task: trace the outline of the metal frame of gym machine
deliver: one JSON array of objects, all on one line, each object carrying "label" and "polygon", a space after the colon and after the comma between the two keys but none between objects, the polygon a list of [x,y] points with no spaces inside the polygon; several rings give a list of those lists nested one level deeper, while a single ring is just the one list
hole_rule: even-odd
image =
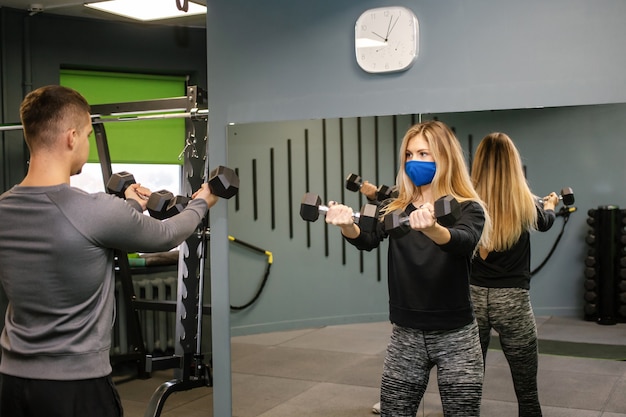
[{"label": "metal frame of gym machine", "polygon": [[[208,213],[195,233],[182,244],[179,249],[177,301],[172,302],[136,300],[133,287],[131,272],[126,252],[116,251],[116,269],[124,293],[123,300],[126,308],[129,333],[130,351],[124,359],[137,360],[139,377],[147,377],[151,371],[174,369],[174,378],[158,387],[151,397],[144,417],[159,417],[167,398],[172,393],[205,386],[212,386],[212,375],[210,365],[205,364],[201,349],[202,335],[202,315],[211,313],[211,308],[203,304],[204,283],[208,244]],[[105,186],[112,174],[111,161],[104,123],[171,118],[185,118],[186,142],[180,156],[184,156],[183,175],[183,193],[189,195],[208,179],[208,110],[198,108],[206,105],[206,93],[195,86],[188,86],[186,96],[162,99],[110,104],[92,105],[92,122]],[[154,357],[146,354],[137,310],[176,311],[175,347],[173,356]],[[203,137],[205,143],[197,147],[196,137]],[[118,117],[134,114],[139,116]],[[194,124],[198,119],[205,122]],[[107,119],[107,115],[117,117]]]}]

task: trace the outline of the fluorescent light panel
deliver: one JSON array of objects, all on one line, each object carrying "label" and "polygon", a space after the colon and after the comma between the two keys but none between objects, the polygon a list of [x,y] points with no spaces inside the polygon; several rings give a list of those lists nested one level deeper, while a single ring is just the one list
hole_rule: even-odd
[{"label": "fluorescent light panel", "polygon": [[[112,0],[94,3],[85,3],[85,6],[102,11],[126,17],[137,20],[146,21],[168,19],[193,15],[206,14],[207,10],[205,6],[188,1],[188,12],[178,10],[176,0]],[[183,0],[179,1],[183,5]]]}]

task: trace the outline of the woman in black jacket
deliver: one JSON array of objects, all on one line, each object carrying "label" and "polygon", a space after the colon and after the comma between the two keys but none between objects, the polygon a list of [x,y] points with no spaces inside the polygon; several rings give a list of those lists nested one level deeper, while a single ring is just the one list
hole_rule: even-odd
[{"label": "woman in black jacket", "polygon": [[[484,370],[477,325],[474,319],[469,290],[470,263],[479,243],[488,244],[481,237],[489,235],[490,223],[482,202],[473,188],[460,145],[453,133],[445,124],[437,121],[429,121],[412,126],[405,135],[400,150],[401,167],[397,177],[398,197],[381,203],[381,215],[388,215],[397,210],[403,210],[410,226],[402,236],[388,234],[381,223],[372,233],[361,230],[353,221],[352,208],[331,202],[326,217],[327,223],[339,226],[345,239],[359,249],[368,251],[378,247],[382,240],[389,237],[388,278],[390,321],[394,324],[385,360],[381,384],[381,416],[414,417],[427,386],[431,369],[436,365],[439,390],[445,416],[479,416]],[[453,226],[443,227],[435,219],[434,202],[445,195],[454,197],[460,203],[460,213]]]}]

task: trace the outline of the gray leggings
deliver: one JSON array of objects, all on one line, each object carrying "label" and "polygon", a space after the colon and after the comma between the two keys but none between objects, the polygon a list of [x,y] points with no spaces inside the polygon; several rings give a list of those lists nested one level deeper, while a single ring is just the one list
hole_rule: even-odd
[{"label": "gray leggings", "polygon": [[428,384],[430,372],[433,366],[437,366],[437,379],[443,410],[445,417],[479,417],[484,368],[476,321],[461,328],[447,331],[422,331],[394,325],[384,364],[381,386],[381,417],[415,417],[418,408]]},{"label": "gray leggings", "polygon": [[509,364],[515,391],[518,402],[519,417],[538,417],[542,416],[541,408],[539,403],[537,381],[538,355],[538,348],[536,324],[532,309],[528,290],[519,288],[492,288],[482,287],[471,285],[471,294],[480,334],[483,356],[486,357],[492,327],[498,332],[502,350]]}]

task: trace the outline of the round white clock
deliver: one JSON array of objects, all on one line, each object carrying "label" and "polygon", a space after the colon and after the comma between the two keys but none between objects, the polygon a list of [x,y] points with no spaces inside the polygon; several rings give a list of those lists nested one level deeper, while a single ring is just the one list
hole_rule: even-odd
[{"label": "round white clock", "polygon": [[357,19],[355,27],[355,50],[357,63],[365,72],[374,73],[394,72],[409,69],[418,55],[419,35],[419,28],[418,21],[414,13],[408,8],[397,6],[370,9],[366,11]]}]

